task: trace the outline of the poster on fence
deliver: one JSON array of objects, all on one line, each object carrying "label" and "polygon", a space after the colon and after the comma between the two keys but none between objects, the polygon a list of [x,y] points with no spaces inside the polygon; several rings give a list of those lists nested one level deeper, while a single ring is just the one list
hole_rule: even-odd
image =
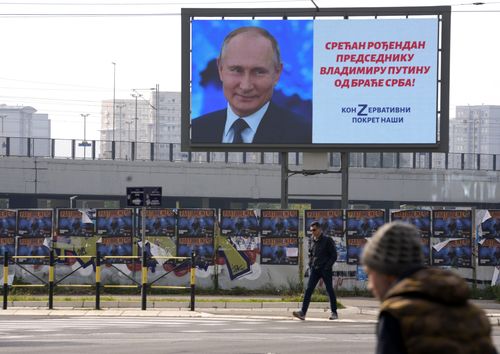
[{"label": "poster on fence", "polygon": [[352,237],[364,238],[365,237],[370,237],[374,234],[377,229],[385,223],[385,210],[368,210],[346,210],[346,230],[347,236]]},{"label": "poster on fence", "polygon": [[462,267],[470,268],[472,264],[471,238],[457,238],[453,239],[441,238],[442,239],[432,238],[432,266],[439,266]]},{"label": "poster on fence", "polygon": [[15,210],[1,209],[0,210],[0,238],[11,237],[15,237],[16,233],[16,217],[17,215]]},{"label": "poster on fence", "polygon": [[18,210],[17,226],[18,234],[19,236],[34,237],[52,237],[53,217],[53,209],[27,209],[25,210]]},{"label": "poster on fence", "polygon": [[352,265],[356,265],[360,264],[360,259],[362,252],[363,249],[367,241],[367,238],[353,237],[347,236],[346,240],[347,248],[347,262],[345,263]]},{"label": "poster on fence", "polygon": [[500,238],[484,238],[478,242],[478,264],[481,266],[500,266]]},{"label": "poster on fence", "polygon": [[4,256],[6,252],[10,256],[14,256],[15,254],[15,237],[0,237],[0,256]]},{"label": "poster on fence", "polygon": [[243,210],[225,209],[221,209],[221,215],[220,222],[221,234],[224,236],[242,236],[247,237],[254,236],[254,237],[258,235],[259,226],[255,210]]},{"label": "poster on fence", "polygon": [[[145,209],[145,232],[146,236],[173,237],[175,236],[176,215],[173,209],[163,208],[159,208],[157,209]],[[139,209],[139,221],[138,223],[139,227],[138,234],[140,235],[142,231],[142,215],[143,209]]]},{"label": "poster on fence", "polygon": [[286,237],[298,237],[299,214],[297,210],[261,210],[260,229],[261,236]]},{"label": "poster on fence", "polygon": [[50,250],[48,246],[48,239],[43,237],[19,237],[18,240],[17,251],[17,255],[22,257],[26,256],[26,258],[18,258],[16,263],[25,264],[49,264],[49,258]]},{"label": "poster on fence", "polygon": [[485,220],[481,222],[482,238],[500,238],[500,210],[493,210],[489,209],[491,210],[487,210]]},{"label": "poster on fence", "polygon": [[318,209],[316,210],[305,210],[304,234],[306,235],[307,249],[309,249],[310,239],[311,236],[310,225],[313,221],[317,221],[320,225],[323,235],[332,237],[335,243],[337,252],[337,262],[346,262],[347,256],[347,250],[346,241],[344,235],[344,231],[343,210],[339,209]]},{"label": "poster on fence", "polygon": [[392,221],[396,221],[408,223],[414,225],[420,232],[421,236],[427,238],[431,236],[431,210],[391,210],[390,215]]},{"label": "poster on fence", "polygon": [[298,265],[298,237],[276,237],[261,237],[261,264],[266,265]]},{"label": "poster on fence", "polygon": [[471,210],[433,210],[433,215],[432,219],[433,225],[433,237],[442,238],[470,238],[472,235],[472,214]]},{"label": "poster on fence", "polygon": [[128,237],[133,235],[133,209],[96,209],[96,234],[100,236],[113,236]]},{"label": "poster on fence", "polygon": [[[119,258],[119,256],[123,256],[128,257],[133,255],[132,252],[133,252],[132,248],[133,244],[132,236],[109,236],[105,237],[102,237],[98,243],[96,244],[97,250],[100,254],[103,259],[104,257],[103,263],[107,264],[120,263],[133,263],[133,260],[125,258]],[[105,257],[111,257],[106,259]]]},{"label": "poster on fence", "polygon": [[205,237],[214,238],[215,229],[214,231],[215,224],[215,209],[179,209],[177,222],[178,236],[201,237]]},{"label": "poster on fence", "polygon": [[87,210],[73,209],[57,209],[57,236],[67,236],[90,237],[94,236],[94,223],[91,217],[92,217],[91,213],[95,215],[95,210],[85,209]]},{"label": "poster on fence", "polygon": [[196,265],[201,268],[206,269],[208,266],[213,264],[214,254],[214,237],[192,236],[178,236],[177,243],[177,257],[188,257],[190,258],[193,251],[195,253]]},{"label": "poster on fence", "polygon": [[304,225],[305,229],[305,234],[308,238],[312,235],[309,229],[310,224],[314,221],[317,221],[320,225],[323,235],[327,236],[336,237],[344,237],[343,210],[339,209],[337,210],[333,209],[323,210],[305,210],[305,221]]}]

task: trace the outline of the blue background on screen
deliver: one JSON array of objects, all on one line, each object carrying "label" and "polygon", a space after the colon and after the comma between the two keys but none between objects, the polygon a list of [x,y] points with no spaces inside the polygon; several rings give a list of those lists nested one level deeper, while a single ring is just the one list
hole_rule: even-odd
[{"label": "blue background on screen", "polygon": [[312,112],[312,98],[313,24],[312,20],[192,20],[192,82],[191,105],[191,117],[195,118],[207,113],[226,108],[227,103],[223,95],[221,83],[218,76],[216,62],[223,40],[228,33],[237,28],[244,26],[259,26],[269,31],[278,40],[283,66],[283,72],[274,92],[273,101],[279,105],[287,108],[304,117],[311,120]]}]

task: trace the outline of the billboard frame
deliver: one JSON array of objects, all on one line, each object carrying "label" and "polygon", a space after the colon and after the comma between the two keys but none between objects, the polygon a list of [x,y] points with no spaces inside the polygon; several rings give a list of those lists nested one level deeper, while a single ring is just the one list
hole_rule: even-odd
[{"label": "billboard frame", "polygon": [[[349,8],[287,8],[182,8],[181,13],[182,62],[181,75],[181,151],[187,151],[257,152],[295,152],[299,151],[314,152],[327,152],[331,151],[348,152],[449,152],[449,99],[451,6],[430,6],[426,7],[371,7]],[[222,20],[228,16],[232,19],[274,18],[288,19],[309,17],[313,19],[320,17],[335,17],[347,19],[351,17],[372,17],[376,19],[380,16],[437,16],[439,41],[437,70],[438,72],[436,92],[436,143],[422,144],[323,144],[256,144],[192,143],[190,138],[191,118],[191,21],[196,18],[218,18]]]}]

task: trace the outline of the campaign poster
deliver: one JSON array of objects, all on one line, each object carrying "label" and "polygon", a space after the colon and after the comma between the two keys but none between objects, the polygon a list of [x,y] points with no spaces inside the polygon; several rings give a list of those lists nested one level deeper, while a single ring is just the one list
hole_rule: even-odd
[{"label": "campaign poster", "polygon": [[447,238],[438,239],[434,238],[432,241],[432,266],[440,266],[461,267],[470,268],[472,264],[471,238],[455,239],[445,239]]},{"label": "campaign poster", "polygon": [[471,238],[472,234],[472,214],[471,210],[433,210],[433,237],[440,238]]},{"label": "campaign poster", "polygon": [[178,209],[178,215],[177,224],[178,236],[201,237],[205,237],[214,238],[215,229],[215,209]]},{"label": "campaign poster", "polygon": [[6,252],[10,256],[14,256],[15,254],[15,237],[0,237],[0,256],[4,256]]},{"label": "campaign poster", "polygon": [[260,227],[261,236],[288,237],[298,237],[299,214],[297,210],[261,210]]},{"label": "campaign poster", "polygon": [[261,237],[261,264],[266,265],[298,265],[298,237]]},{"label": "campaign poster", "polygon": [[[145,209],[145,232],[146,236],[173,237],[175,236],[176,215],[173,209],[161,208],[163,209]],[[139,212],[139,235],[142,231],[142,216],[143,208]]]},{"label": "campaign poster", "polygon": [[485,238],[480,240],[478,246],[478,264],[481,266],[500,266],[500,238]]},{"label": "campaign poster", "polygon": [[254,210],[237,210],[221,209],[221,219],[220,223],[221,233],[224,236],[239,236],[248,237],[252,236],[255,237],[258,235],[259,225],[256,214]]},{"label": "campaign poster", "polygon": [[[100,242],[97,243],[97,250],[102,258],[104,263],[108,264],[119,263],[133,263],[135,260],[124,258],[114,258],[120,256],[133,256],[132,251],[133,243],[132,236],[109,236],[105,237],[102,237]],[[107,256],[112,257],[112,258],[103,258]]]},{"label": "campaign poster", "polygon": [[94,224],[88,214],[86,210],[72,209],[57,209],[57,236],[68,236],[91,237],[94,235]]},{"label": "campaign poster", "polygon": [[133,209],[96,209],[96,234],[100,236],[115,236],[128,237],[133,235]]},{"label": "campaign poster", "polygon": [[197,267],[205,268],[209,265],[213,265],[214,253],[214,237],[194,236],[178,236],[177,243],[177,257],[190,257],[194,251]]},{"label": "campaign poster", "polygon": [[356,265],[360,264],[360,260],[362,252],[363,249],[367,241],[367,238],[353,237],[348,236],[346,239],[347,249],[347,262],[345,263],[352,265]]},{"label": "campaign poster", "polygon": [[364,238],[365,237],[371,237],[379,227],[381,227],[385,222],[385,210],[346,210],[346,228],[347,236],[352,237]]},{"label": "campaign poster", "polygon": [[25,210],[18,210],[18,216],[17,223],[18,235],[28,237],[52,237],[53,217],[53,211],[48,209],[29,209]]},{"label": "campaign poster", "polygon": [[489,210],[487,211],[489,214],[489,218],[488,218],[481,223],[482,235],[483,238],[500,238],[500,210]]},{"label": "campaign poster", "polygon": [[391,221],[398,221],[408,223],[413,225],[420,231],[421,237],[427,238],[431,236],[431,210],[392,210],[390,216],[391,214]]},{"label": "campaign poster", "polygon": [[14,210],[0,209],[0,238],[11,237],[15,237],[16,233],[16,211]]},{"label": "campaign poster", "polygon": [[422,250],[424,257],[424,265],[429,266],[431,263],[431,244],[430,240],[432,239],[426,237],[422,237],[420,240],[422,245]]},{"label": "campaign poster", "polygon": [[[47,239],[44,237],[28,237],[18,237],[17,256],[27,257],[25,258],[18,258],[16,263],[25,264],[48,264],[49,260],[50,250],[48,246]],[[39,257],[42,256],[45,258],[32,258],[35,257]]]},{"label": "campaign poster", "polygon": [[329,209],[331,210],[305,210],[305,235],[310,238],[311,234],[309,227],[313,221],[317,221],[320,225],[323,235],[333,237],[343,237],[344,235],[343,210],[339,209],[340,210]]}]

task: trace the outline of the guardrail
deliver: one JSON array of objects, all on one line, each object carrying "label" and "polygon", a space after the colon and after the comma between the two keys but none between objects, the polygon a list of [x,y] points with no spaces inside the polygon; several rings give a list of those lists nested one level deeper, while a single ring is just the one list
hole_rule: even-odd
[{"label": "guardrail", "polygon": [[[106,256],[102,257],[98,251],[96,256],[55,256],[53,249],[48,256],[10,256],[6,251],[2,257],[3,259],[3,289],[2,293],[4,310],[8,308],[8,297],[10,288],[23,287],[48,287],[48,308],[53,310],[54,291],[57,286],[89,288],[95,286],[95,310],[101,310],[100,304],[101,290],[108,288],[137,288],[141,289],[141,310],[147,310],[147,292],[148,288],[168,289],[190,289],[190,310],[195,311],[195,290],[196,278],[195,273],[196,265],[195,260],[196,254],[192,253],[191,257],[180,257],[156,256],[150,257],[156,259],[169,259],[182,260],[183,262],[154,280],[148,284],[148,257],[144,251],[142,256]],[[138,282],[128,275],[115,268],[132,281],[136,285],[114,285],[101,283],[101,260],[114,260],[116,259],[125,260],[142,260],[141,275],[141,282]],[[70,273],[58,280],[55,279],[56,259],[62,259],[83,258],[95,260],[95,284],[61,284],[61,282],[79,270],[82,266],[75,269]],[[190,264],[190,279],[189,286],[152,285],[178,268]],[[9,266],[10,262],[22,268],[40,281],[40,284],[13,284],[9,286],[8,281]],[[18,262],[19,259],[32,259],[49,260],[49,266],[48,279],[46,280],[40,278],[27,269],[24,265]]]},{"label": "guardrail", "polygon": [[[182,152],[179,143],[163,143],[95,140],[87,141],[72,139],[26,138],[22,137],[0,137],[0,156],[36,157],[43,158],[83,160],[110,160],[188,162],[193,163],[229,163],[252,164],[280,164],[281,154],[273,152]],[[497,154],[461,153],[436,153],[422,152],[404,153],[360,152],[349,154],[350,167],[361,168],[399,168],[422,169],[448,169],[497,171]],[[303,157],[301,152],[288,153],[289,165],[302,165]],[[328,152],[330,167],[340,167],[340,153]]]}]

